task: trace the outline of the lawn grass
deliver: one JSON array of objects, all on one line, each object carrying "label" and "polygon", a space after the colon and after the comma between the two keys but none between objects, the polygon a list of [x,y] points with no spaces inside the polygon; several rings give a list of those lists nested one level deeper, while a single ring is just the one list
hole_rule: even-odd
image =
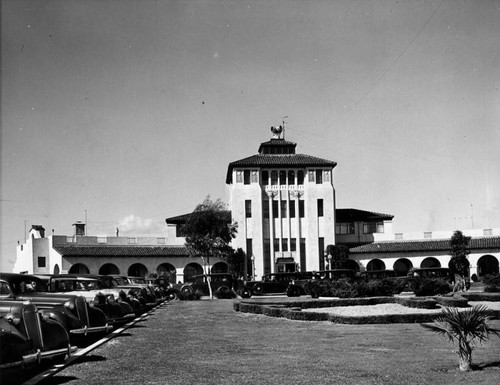
[{"label": "lawn grass", "polygon": [[[158,310],[149,318],[123,336],[116,338],[93,352],[90,357],[65,369],[44,384],[147,384],[375,384],[455,384],[459,383],[496,384],[500,377],[500,339],[496,337],[477,347],[473,357],[480,370],[464,373],[458,371],[457,355],[452,352],[454,348],[447,340],[425,330],[418,324],[359,325],[343,325],[324,322],[294,321],[233,311],[233,300],[208,301],[176,302]],[[500,327],[500,321],[492,321],[496,327]]]}]

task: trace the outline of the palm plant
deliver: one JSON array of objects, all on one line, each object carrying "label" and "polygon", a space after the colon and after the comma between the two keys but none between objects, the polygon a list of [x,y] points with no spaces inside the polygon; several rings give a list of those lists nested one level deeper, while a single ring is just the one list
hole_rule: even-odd
[{"label": "palm plant", "polygon": [[488,325],[488,321],[495,316],[495,312],[481,305],[462,311],[454,307],[443,308],[443,314],[431,324],[421,324],[422,327],[429,329],[441,335],[448,337],[449,341],[453,343],[458,342],[459,349],[455,352],[459,355],[459,369],[462,371],[470,371],[472,362],[472,353],[475,341],[484,342],[492,334],[496,335],[500,337],[500,329],[496,329]]}]

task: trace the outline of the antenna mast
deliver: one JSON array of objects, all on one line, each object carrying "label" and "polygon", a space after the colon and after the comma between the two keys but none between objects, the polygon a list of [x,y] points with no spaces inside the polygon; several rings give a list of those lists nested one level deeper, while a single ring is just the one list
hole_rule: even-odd
[{"label": "antenna mast", "polygon": [[285,119],[289,117],[287,116],[283,116],[282,119],[283,136],[283,140],[285,140]]}]

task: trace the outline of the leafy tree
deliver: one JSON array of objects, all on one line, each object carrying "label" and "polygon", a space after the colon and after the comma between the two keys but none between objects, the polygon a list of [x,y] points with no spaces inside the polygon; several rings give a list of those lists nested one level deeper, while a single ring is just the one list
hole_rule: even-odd
[{"label": "leafy tree", "polygon": [[227,257],[227,261],[229,266],[229,270],[237,277],[241,277],[244,276],[245,266],[246,255],[244,251],[240,248],[235,251],[234,249]]},{"label": "leafy tree", "polygon": [[349,254],[349,250],[347,246],[339,245],[327,245],[326,250],[326,254],[332,256],[331,261],[331,266],[329,266],[329,269],[342,269],[346,268],[346,262],[348,259]]},{"label": "leafy tree", "polygon": [[465,277],[468,276],[469,269],[470,263],[468,259],[469,252],[468,247],[471,237],[464,236],[462,232],[457,230],[452,236],[450,241],[451,255],[451,259],[449,265],[451,270],[455,276],[455,285],[453,289],[453,292],[461,288],[463,290],[465,287]]},{"label": "leafy tree", "polygon": [[443,308],[442,315],[431,324],[421,324],[421,326],[446,337],[453,343],[458,342],[459,350],[455,352],[459,355],[459,369],[462,371],[470,371],[472,363],[472,353],[475,341],[484,342],[492,334],[500,337],[500,329],[495,329],[488,324],[488,321],[496,315],[493,311],[481,305],[482,306],[475,306],[464,311],[459,311],[456,307]]},{"label": "leafy tree", "polygon": [[237,232],[237,223],[230,223],[228,212],[220,199],[212,201],[208,195],[203,202],[197,206],[193,212],[189,217],[183,229],[186,236],[185,243],[189,254],[193,257],[201,257],[204,267],[204,274],[209,285],[210,296],[212,297],[212,291],[208,274],[210,274],[210,256],[216,256],[226,259],[227,256],[234,251],[229,244],[235,236]]}]

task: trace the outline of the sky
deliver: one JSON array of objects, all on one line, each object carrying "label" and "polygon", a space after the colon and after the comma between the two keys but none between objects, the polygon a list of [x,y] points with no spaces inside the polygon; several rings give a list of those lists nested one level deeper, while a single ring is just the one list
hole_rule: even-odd
[{"label": "sky", "polygon": [[42,225],[48,234],[73,235],[75,221],[87,221],[87,235],[114,236],[117,227],[124,236],[166,236],[165,218],[189,213],[207,196],[229,202],[225,179],[228,163],[256,154],[260,144],[271,138],[270,127],[285,121],[285,139],[297,143],[297,152],[335,161],[334,180],[338,208],[354,208],[394,215],[394,232],[409,232],[500,227],[500,0],[452,0],[370,1],[214,0],[210,1],[96,0],[2,0],[1,69],[1,270],[10,272],[16,260],[16,246],[33,225]]}]

